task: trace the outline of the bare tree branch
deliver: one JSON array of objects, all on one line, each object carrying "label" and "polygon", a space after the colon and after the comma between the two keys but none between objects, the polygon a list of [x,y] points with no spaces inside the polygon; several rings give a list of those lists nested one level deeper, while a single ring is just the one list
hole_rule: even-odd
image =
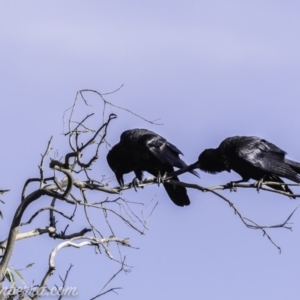
[{"label": "bare tree branch", "polygon": [[10,191],[9,189],[4,189],[6,190],[0,190],[0,194],[3,194]]},{"label": "bare tree branch", "polygon": [[[38,299],[39,296],[43,290],[46,286],[47,282],[49,279],[53,274],[53,273],[56,269],[54,261],[57,254],[60,250],[66,247],[71,247],[80,248],[86,246],[93,246],[98,244],[102,246],[104,249],[109,258],[113,258],[111,254],[105,244],[112,242],[122,244],[120,245],[131,247],[127,239],[121,239],[113,237],[112,238],[96,239],[92,237],[83,236],[79,236],[71,239],[67,241],[61,243],[53,249],[50,255],[49,260],[49,266],[48,270],[45,275],[33,300]],[[83,240],[82,242],[78,243],[75,242],[78,240]]]},{"label": "bare tree branch", "polygon": [[[50,234],[55,232],[55,228],[51,227],[45,227],[41,228],[37,228],[33,230],[26,232],[22,233],[18,233],[16,236],[16,241],[21,240],[27,238],[29,238],[47,233]],[[1,257],[3,252],[6,248],[8,239],[4,240],[5,241],[0,242],[0,249],[1,247],[0,254]]]},{"label": "bare tree branch", "polygon": [[248,218],[242,216],[242,215],[232,202],[227,198],[219,193],[215,191],[215,188],[213,189],[208,188],[195,184],[186,183],[181,181],[181,182],[173,180],[167,180],[166,183],[169,183],[175,185],[183,186],[185,187],[199,190],[203,192],[210,192],[217,196],[229,204],[229,205],[234,211],[234,212],[240,219],[247,228],[254,229],[258,229],[262,231],[264,236],[266,236],[271,242],[279,251],[280,254],[281,252],[281,248],[274,242],[270,236],[266,231],[266,229],[271,228],[283,228],[291,230],[291,227],[286,226],[287,223],[298,208],[300,205],[298,205],[285,221],[282,223],[277,225],[267,226],[263,226],[259,225],[253,221]]}]

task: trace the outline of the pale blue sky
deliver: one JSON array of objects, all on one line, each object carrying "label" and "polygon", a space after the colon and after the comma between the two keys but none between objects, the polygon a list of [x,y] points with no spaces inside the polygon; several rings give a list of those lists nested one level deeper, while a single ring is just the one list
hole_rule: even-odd
[{"label": "pale blue sky", "polygon": [[[300,71],[300,3],[296,1],[106,1],[18,1],[2,2],[0,14],[1,91],[0,114],[4,136],[1,149],[1,188],[11,188],[11,193],[1,197],[7,204],[0,207],[6,215],[2,226],[9,227],[13,211],[19,203],[21,190],[25,179],[39,175],[37,166],[50,136],[54,135],[53,148],[63,155],[68,152],[67,141],[60,135],[63,128],[62,117],[64,110],[71,106],[77,90],[88,88],[104,93],[125,85],[119,92],[108,97],[109,101],[132,110],[148,119],[160,119],[162,126],[151,125],[137,118],[114,109],[107,109],[119,115],[110,128],[108,140],[111,144],[118,142],[121,132],[127,129],[139,127],[150,129],[160,134],[181,149],[187,163],[193,163],[204,148],[217,147],[225,137],[236,135],[257,135],[274,143],[288,152],[290,158],[300,161],[299,127],[300,95],[299,79]],[[124,192],[125,197],[146,203],[154,197],[160,202],[149,224],[149,230],[145,236],[133,234],[120,227],[120,234],[130,235],[131,241],[139,250],[126,250],[128,263],[134,267],[129,275],[120,275],[115,284],[123,287],[118,296],[107,294],[106,299],[223,299],[263,300],[299,299],[300,227],[299,212],[293,216],[293,232],[282,229],[269,231],[275,242],[283,248],[281,255],[260,232],[246,229],[225,202],[211,195],[190,191],[191,206],[183,208],[176,207],[168,198],[163,189],[155,186],[141,190]],[[59,269],[52,281],[58,283],[57,274],[63,275],[70,262],[75,265],[68,282],[79,287],[80,295],[76,299],[87,299],[95,294],[113,271],[111,262],[103,256],[95,255],[92,248],[79,250],[65,249],[58,255],[57,264]],[[225,193],[243,214],[263,225],[271,225],[281,223],[300,202],[282,196],[251,190],[241,190],[236,193]],[[25,241],[19,242],[11,263],[16,267],[22,267],[40,257],[39,262],[27,275],[28,281],[34,278],[38,281],[46,269],[49,251],[59,242],[39,237],[31,241],[36,248],[26,249],[25,259],[23,248],[31,244]],[[236,173],[223,173],[213,176],[201,172],[201,179],[185,174],[181,179],[209,186],[239,179]],[[106,150],[103,149],[94,169],[101,175],[113,176],[106,163]],[[48,214],[44,214],[28,230],[48,223]],[[0,238],[4,240],[6,232],[2,230]],[[125,177],[127,181],[133,179],[131,174]],[[101,118],[100,106],[95,105]],[[81,222],[73,228],[81,229]],[[97,199],[104,195],[92,194]],[[36,211],[37,205],[29,210]]]}]

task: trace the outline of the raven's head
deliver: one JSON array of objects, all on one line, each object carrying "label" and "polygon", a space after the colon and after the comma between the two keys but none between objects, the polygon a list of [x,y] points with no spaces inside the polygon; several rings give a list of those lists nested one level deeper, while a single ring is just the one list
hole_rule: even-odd
[{"label": "raven's head", "polygon": [[215,174],[223,171],[228,170],[228,168],[225,161],[222,157],[218,152],[217,149],[206,149],[199,155],[198,160],[198,165],[200,169],[201,170],[211,174]]},{"label": "raven's head", "polygon": [[114,150],[114,148],[113,148],[108,152],[107,157],[107,161],[109,166],[113,172],[114,172],[119,185],[122,186],[124,185],[123,175],[122,168],[121,164],[122,162],[117,156]]}]

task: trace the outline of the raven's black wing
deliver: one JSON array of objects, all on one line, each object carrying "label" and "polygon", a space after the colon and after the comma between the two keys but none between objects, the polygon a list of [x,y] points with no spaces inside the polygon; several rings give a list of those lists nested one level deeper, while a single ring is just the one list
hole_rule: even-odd
[{"label": "raven's black wing", "polygon": [[[163,164],[169,165],[170,166],[179,168],[183,168],[187,166],[185,162],[179,157],[180,154],[184,155],[183,154],[177,147],[160,136],[154,133],[148,133],[150,134],[146,134],[142,137],[140,142],[144,144],[149,151]],[[188,171],[191,173],[197,176],[199,174],[195,171]]]},{"label": "raven's black wing", "polygon": [[256,137],[243,137],[245,138],[240,140],[240,145],[237,149],[238,156],[249,163],[258,168],[268,173],[287,178],[295,182],[300,182],[300,178],[298,174],[285,162],[285,154],[287,153],[275,145],[263,139]]},{"label": "raven's black wing", "polygon": [[183,153],[176,147],[161,137],[157,135],[152,134],[148,134],[143,136],[141,142],[145,143],[145,145],[150,152],[162,163],[181,168],[187,165],[180,159],[179,154]]}]

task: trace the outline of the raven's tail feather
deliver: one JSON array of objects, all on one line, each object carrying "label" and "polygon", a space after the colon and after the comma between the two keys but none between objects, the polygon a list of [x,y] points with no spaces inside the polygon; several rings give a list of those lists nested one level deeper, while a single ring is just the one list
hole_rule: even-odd
[{"label": "raven's tail feather", "polygon": [[[288,179],[297,183],[300,183],[300,179],[299,172],[300,174],[300,169],[297,163],[292,161],[287,160],[283,163],[279,161],[273,160],[274,161],[270,161],[270,166],[268,166],[268,171],[273,174],[279,177],[283,177]],[[298,168],[298,172],[294,170]],[[293,162],[293,167],[289,164],[292,164]]]},{"label": "raven's tail feather", "polygon": [[[283,183],[284,184],[282,185],[266,185],[275,190],[286,192],[287,192],[293,195],[293,193],[291,189],[286,185],[284,183],[285,183],[280,177],[272,175],[271,175],[264,177],[264,181],[268,181],[275,182]],[[297,197],[291,196],[291,198],[295,199]]]},{"label": "raven's tail feather", "polygon": [[[182,186],[173,185],[168,183],[163,183],[164,187],[170,198],[174,203],[175,204],[179,206],[186,206],[190,204],[190,202],[189,197],[188,197],[186,188]],[[179,181],[178,177],[175,177],[171,179],[174,180],[175,180]]]},{"label": "raven's tail feather", "polygon": [[285,161],[293,170],[299,174],[300,174],[300,163],[287,159],[285,159]]}]

